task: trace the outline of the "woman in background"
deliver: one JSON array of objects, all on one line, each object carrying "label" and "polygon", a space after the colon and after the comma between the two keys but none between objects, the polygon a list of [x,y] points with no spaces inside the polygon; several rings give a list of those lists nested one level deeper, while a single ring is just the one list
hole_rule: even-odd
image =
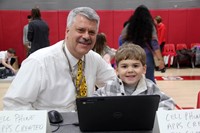
[{"label": "woman in background", "polygon": [[114,48],[110,48],[107,44],[107,42],[106,35],[103,33],[98,33],[96,38],[96,42],[94,46],[93,51],[94,51],[101,55],[108,64],[111,64],[111,60],[114,58],[116,50]]},{"label": "woman in background", "polygon": [[146,77],[154,82],[155,82],[154,72],[155,66],[154,60],[153,58],[153,54],[154,52],[157,58],[158,58],[160,62],[159,69],[164,70],[165,66],[163,60],[157,38],[156,30],[155,28],[153,19],[147,7],[143,5],[139,5],[141,6],[137,7],[133,15],[129,18],[128,22],[129,22],[127,26],[125,28],[126,34],[123,41],[126,42],[131,42],[135,44],[139,45],[145,50],[146,54],[146,62],[147,66]]}]

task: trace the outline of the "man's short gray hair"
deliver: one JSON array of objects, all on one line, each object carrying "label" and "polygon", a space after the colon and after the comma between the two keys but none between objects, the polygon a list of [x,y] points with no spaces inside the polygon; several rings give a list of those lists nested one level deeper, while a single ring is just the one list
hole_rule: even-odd
[{"label": "man's short gray hair", "polygon": [[99,30],[100,18],[98,14],[97,14],[95,10],[89,7],[80,7],[76,8],[70,11],[70,12],[67,18],[67,27],[70,27],[72,24],[75,18],[78,14],[82,15],[86,17],[90,20],[93,20],[97,22],[97,27]]}]

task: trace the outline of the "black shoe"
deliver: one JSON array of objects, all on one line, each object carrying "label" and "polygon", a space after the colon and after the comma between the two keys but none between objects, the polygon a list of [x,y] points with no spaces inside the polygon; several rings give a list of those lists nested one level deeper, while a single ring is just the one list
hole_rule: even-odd
[{"label": "black shoe", "polygon": [[161,73],[165,73],[166,72],[166,68],[162,68],[164,69],[160,69]]},{"label": "black shoe", "polygon": [[157,71],[161,71],[159,69],[159,67],[155,67],[156,72]]}]

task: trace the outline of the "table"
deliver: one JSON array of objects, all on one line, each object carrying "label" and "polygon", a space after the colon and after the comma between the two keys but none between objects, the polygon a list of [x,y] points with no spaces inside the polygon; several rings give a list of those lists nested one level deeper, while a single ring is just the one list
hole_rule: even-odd
[{"label": "table", "polygon": [[[53,133],[82,133],[79,128],[79,126],[75,125],[72,124],[74,123],[78,123],[78,117],[76,112],[64,112],[66,113],[61,113],[63,117],[64,120],[59,129],[55,132]],[[152,133],[152,131],[111,131],[109,132],[88,132],[91,133]],[[52,130],[52,131],[57,129],[57,126],[51,126]],[[86,133],[85,131],[84,133]]]}]

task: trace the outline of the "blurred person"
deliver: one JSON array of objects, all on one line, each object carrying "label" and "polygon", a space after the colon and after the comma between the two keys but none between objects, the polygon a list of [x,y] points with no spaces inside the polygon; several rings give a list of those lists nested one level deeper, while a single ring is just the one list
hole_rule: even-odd
[{"label": "blurred person", "polygon": [[[124,38],[126,33],[124,32],[126,31],[122,30],[122,32],[119,37],[118,40],[119,45],[120,47],[123,43],[123,38]],[[128,22],[129,21],[125,21],[123,25],[123,28],[125,28],[127,26]]]},{"label": "blurred person", "polygon": [[[116,75],[115,71],[110,65],[105,62],[101,56],[92,50],[94,46],[99,27],[100,19],[96,11],[91,8],[87,7],[79,7],[70,11],[67,18],[67,24],[65,34],[65,39],[51,46],[38,50],[30,55],[29,57],[24,60],[15,78],[11,84],[8,90],[3,99],[3,110],[55,110],[63,112],[70,112],[76,110],[76,105],[75,101],[77,97],[81,97],[92,96],[95,90],[95,86],[99,87],[103,87],[108,81],[115,79]],[[78,81],[78,77],[80,77],[80,72],[82,73],[81,77],[82,81]],[[79,70],[79,66],[81,67]]]},{"label": "blurred person", "polygon": [[29,51],[29,55],[30,54],[34,52],[39,49],[50,46],[49,37],[49,27],[47,23],[43,20],[41,18],[41,14],[39,8],[34,8],[31,10],[31,14],[32,20],[29,24],[28,27],[28,39],[31,43],[31,47]]},{"label": "blurred person", "polygon": [[94,46],[93,50],[102,56],[105,61],[109,64],[111,64],[111,60],[114,58],[116,50],[114,48],[110,48],[107,43],[106,35],[103,33],[98,33],[96,38],[96,42]]},{"label": "blurred person", "polygon": [[7,76],[12,76],[16,74],[17,72],[17,71],[12,65],[15,63],[16,59],[12,57],[14,57],[16,52],[15,51],[13,48],[9,48],[8,50],[4,51],[0,51],[0,67],[5,67],[6,72]]},{"label": "blurred person", "polygon": [[26,56],[30,55],[29,54],[29,51],[31,47],[31,43],[28,39],[28,26],[31,21],[31,15],[29,15],[27,16],[28,24],[25,25],[23,29],[23,44],[26,50]]},{"label": "blurred person", "polygon": [[125,32],[125,35],[123,39],[124,42],[131,42],[140,45],[145,50],[146,54],[146,60],[147,68],[146,77],[154,82],[155,82],[155,78],[154,73],[155,65],[153,56],[155,52],[155,54],[160,62],[159,69],[163,71],[165,71],[165,67],[163,59],[161,53],[157,38],[156,28],[155,28],[153,19],[147,7],[143,5],[139,5],[134,12],[134,14],[129,18],[128,22],[129,22],[127,26],[125,28],[123,32]]},{"label": "blurred person", "polygon": [[159,42],[161,52],[163,52],[163,50],[166,40],[166,26],[162,23],[162,19],[161,16],[157,16],[153,19],[155,19],[157,32],[158,38],[158,44]]}]

